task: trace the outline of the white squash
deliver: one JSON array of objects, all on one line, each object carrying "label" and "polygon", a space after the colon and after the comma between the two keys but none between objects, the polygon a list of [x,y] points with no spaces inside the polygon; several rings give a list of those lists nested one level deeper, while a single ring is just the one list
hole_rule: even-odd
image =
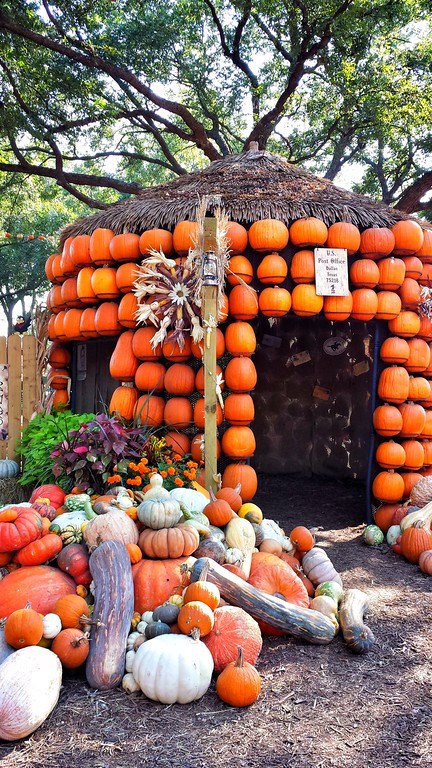
[{"label": "white squash", "polygon": [[43,637],[47,639],[52,639],[57,636],[62,629],[62,623],[60,618],[57,614],[53,613],[47,613],[43,618]]},{"label": "white squash", "polygon": [[150,489],[145,492],[143,499],[145,501],[156,498],[168,498],[170,494],[168,490],[163,487],[163,477],[158,473],[154,473],[150,478],[149,485],[150,483]]},{"label": "white squash", "polygon": [[278,541],[284,552],[291,553],[295,552],[295,547],[288,536],[286,536],[284,531],[276,522],[271,519],[264,518],[260,524],[264,539],[272,539]]},{"label": "white squash", "polygon": [[123,511],[116,508],[114,508],[105,514],[98,515],[86,524],[83,535],[86,543],[91,551],[104,541],[118,541],[126,546],[128,544],[137,544],[139,536],[137,527],[133,520]]},{"label": "white squash", "polygon": [[225,527],[225,537],[228,548],[239,549],[242,554],[242,561],[240,567],[246,578],[249,579],[252,559],[252,553],[255,547],[256,540],[254,528],[250,522],[243,518],[233,517]]},{"label": "white squash", "polygon": [[123,676],[122,681],[122,686],[126,693],[128,694],[140,691],[140,688],[138,684],[135,680],[131,672],[128,672]]},{"label": "white squash", "polygon": [[58,700],[62,681],[62,665],[57,655],[48,649],[37,646],[30,646],[16,651],[6,659],[0,667],[0,738],[9,741],[20,739],[32,733],[44,722],[55,706]]},{"label": "white squash", "polygon": [[202,512],[209,502],[208,498],[198,491],[188,488],[176,488],[169,491],[170,495],[191,512]]},{"label": "white squash", "polygon": [[209,688],[214,665],[211,653],[203,642],[184,635],[168,634],[158,636],[140,645],[136,653],[132,668],[132,674],[143,692],[148,698],[165,704],[180,703],[189,703],[202,697]]},{"label": "white squash", "polygon": [[426,529],[430,529],[432,524],[432,502],[430,502],[419,509],[409,512],[406,516],[401,519],[400,524],[401,530],[402,532],[416,524],[421,523]]},{"label": "white squash", "polygon": [[340,575],[336,570],[326,552],[321,547],[314,547],[305,554],[302,559],[302,566],[303,570],[306,575],[315,586],[326,581],[334,581],[342,586],[342,579]]}]

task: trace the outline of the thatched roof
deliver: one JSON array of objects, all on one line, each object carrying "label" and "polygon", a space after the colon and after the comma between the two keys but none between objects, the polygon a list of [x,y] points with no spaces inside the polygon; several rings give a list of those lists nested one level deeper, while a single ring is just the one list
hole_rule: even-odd
[{"label": "thatched roof", "polygon": [[205,196],[209,198],[208,209],[209,214],[219,203],[225,210],[229,219],[247,225],[262,218],[278,218],[288,225],[298,218],[316,216],[329,225],[337,221],[348,221],[362,228],[376,226],[391,227],[396,221],[412,217],[363,195],[355,194],[292,164],[282,157],[274,155],[266,151],[249,150],[241,154],[231,155],[213,162],[205,169],[182,176],[172,182],[145,189],[126,201],[111,205],[105,210],[78,220],[64,229],[61,238],[62,244],[66,237],[92,233],[98,227],[111,228],[115,233],[132,232],[139,233],[154,227],[172,229],[180,220],[195,220],[198,201]]}]

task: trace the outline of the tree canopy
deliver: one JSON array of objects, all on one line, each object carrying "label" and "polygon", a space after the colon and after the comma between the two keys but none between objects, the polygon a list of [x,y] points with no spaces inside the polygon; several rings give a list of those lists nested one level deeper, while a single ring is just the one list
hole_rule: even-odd
[{"label": "tree canopy", "polygon": [[432,13],[429,0],[164,0],[53,0],[4,0],[0,14],[0,69],[1,73],[0,170],[7,176],[37,176],[57,184],[87,206],[102,208],[119,197],[137,193],[141,187],[168,180],[230,153],[245,150],[252,141],[332,180],[352,175],[356,188],[409,212],[432,212],[428,194],[432,188]]}]

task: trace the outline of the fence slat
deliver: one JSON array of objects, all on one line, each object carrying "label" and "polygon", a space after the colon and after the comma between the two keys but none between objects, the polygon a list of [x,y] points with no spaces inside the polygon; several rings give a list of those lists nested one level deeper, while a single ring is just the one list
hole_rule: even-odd
[{"label": "fence slat", "polygon": [[9,395],[8,399],[9,421],[9,429],[8,454],[9,458],[15,458],[16,450],[21,434],[22,385],[22,352],[21,347],[22,339],[17,333],[8,338],[7,345],[7,359],[9,366]]},{"label": "fence slat", "polygon": [[22,427],[24,428],[29,422],[35,409],[37,394],[37,378],[36,355],[36,336],[24,335],[22,338],[22,363],[23,367],[22,384]]},{"label": "fence slat", "polygon": [[[6,337],[2,336],[0,338],[0,364],[4,364],[7,362],[6,351]],[[8,441],[6,440],[0,440],[0,459],[4,459],[7,455]]]}]

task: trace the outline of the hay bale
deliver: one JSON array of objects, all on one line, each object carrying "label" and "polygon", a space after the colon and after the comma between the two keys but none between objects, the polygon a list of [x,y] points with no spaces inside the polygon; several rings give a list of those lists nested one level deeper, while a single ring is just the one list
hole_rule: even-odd
[{"label": "hay bale", "polygon": [[19,503],[24,501],[28,501],[30,494],[29,490],[18,483],[18,478],[10,478],[0,479],[0,504],[6,505],[4,504]]}]

